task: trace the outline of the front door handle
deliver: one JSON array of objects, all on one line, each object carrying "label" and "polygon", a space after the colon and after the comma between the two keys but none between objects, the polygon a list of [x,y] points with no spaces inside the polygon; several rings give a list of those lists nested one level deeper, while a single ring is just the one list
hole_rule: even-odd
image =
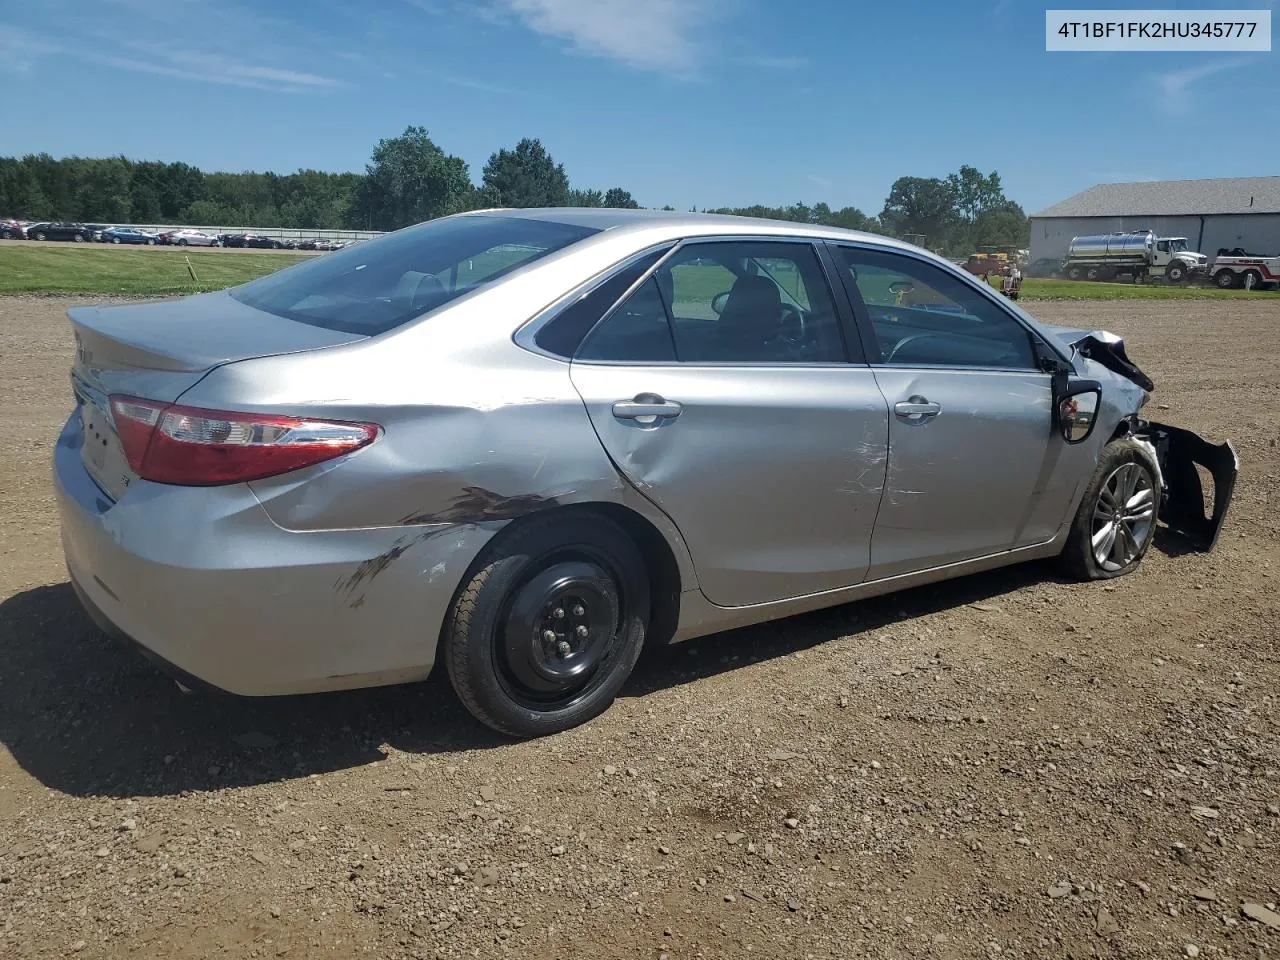
[{"label": "front door handle", "polygon": [[611,407],[614,418],[635,420],[642,423],[651,424],[659,420],[669,420],[679,416],[684,408],[679,402],[668,401],[661,397],[653,394],[643,394],[630,401],[615,401]]},{"label": "front door handle", "polygon": [[941,404],[929,401],[926,397],[915,395],[908,400],[895,403],[894,408],[895,415],[901,418],[915,422],[921,421],[930,417],[937,416],[941,411]]}]

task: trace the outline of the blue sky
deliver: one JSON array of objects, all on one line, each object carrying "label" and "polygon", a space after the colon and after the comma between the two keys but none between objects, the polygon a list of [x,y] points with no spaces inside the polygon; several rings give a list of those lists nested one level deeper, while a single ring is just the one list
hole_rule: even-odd
[{"label": "blue sky", "polygon": [[[0,154],[111,155],[189,162],[209,170],[362,170],[376,139],[422,124],[443,148],[466,159],[476,181],[490,151],[538,136],[580,187],[626,186],[643,205],[709,206],[827,201],[877,214],[893,180],[900,175],[942,176],[964,163],[1000,172],[1008,194],[1031,213],[1097,181],[1280,174],[1280,53],[1046,53],[1043,5],[1014,0],[968,3],[898,0],[369,0],[0,0]],[[1276,2],[1163,2],[1164,8],[1275,7]]]}]

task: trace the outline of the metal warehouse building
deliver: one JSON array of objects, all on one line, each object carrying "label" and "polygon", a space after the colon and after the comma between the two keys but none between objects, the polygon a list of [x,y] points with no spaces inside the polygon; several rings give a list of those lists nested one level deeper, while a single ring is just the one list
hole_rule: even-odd
[{"label": "metal warehouse building", "polygon": [[1264,177],[1140,182],[1096,185],[1031,216],[1031,258],[1064,258],[1073,236],[1152,229],[1159,236],[1187,237],[1190,248],[1212,258],[1219,249],[1240,247],[1253,254],[1280,255],[1280,176]]}]

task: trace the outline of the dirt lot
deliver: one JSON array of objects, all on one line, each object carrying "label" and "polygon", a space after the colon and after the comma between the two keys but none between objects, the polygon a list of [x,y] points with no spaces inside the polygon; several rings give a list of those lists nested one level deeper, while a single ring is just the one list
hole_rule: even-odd
[{"label": "dirt lot", "polygon": [[1244,466],[1232,518],[1215,555],[1186,554],[1162,538],[1138,574],[1106,586],[1062,583],[1043,564],[1008,570],[699,641],[645,666],[610,713],[585,728],[540,742],[508,744],[468,719],[439,677],[419,687],[268,702],[185,696],[142,661],[99,638],[78,609],[64,576],[48,476],[51,442],[69,405],[66,300],[0,299],[0,957],[512,956],[517,957],[1069,957],[1280,956],[1280,932],[1244,915],[1242,905],[1280,902],[1280,450],[1280,304],[1243,302],[1031,305],[1047,321],[1118,330],[1158,383],[1159,416],[1237,443]]}]

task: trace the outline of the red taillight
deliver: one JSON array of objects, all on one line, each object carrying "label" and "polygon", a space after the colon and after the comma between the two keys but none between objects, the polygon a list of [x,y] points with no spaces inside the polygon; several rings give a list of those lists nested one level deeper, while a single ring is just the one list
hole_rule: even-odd
[{"label": "red taillight", "polygon": [[170,404],[116,394],[110,398],[116,430],[132,469],[144,480],[179,485],[206,486],[258,480],[325,461],[368,445],[377,437],[380,428],[376,424],[221,411]]}]

